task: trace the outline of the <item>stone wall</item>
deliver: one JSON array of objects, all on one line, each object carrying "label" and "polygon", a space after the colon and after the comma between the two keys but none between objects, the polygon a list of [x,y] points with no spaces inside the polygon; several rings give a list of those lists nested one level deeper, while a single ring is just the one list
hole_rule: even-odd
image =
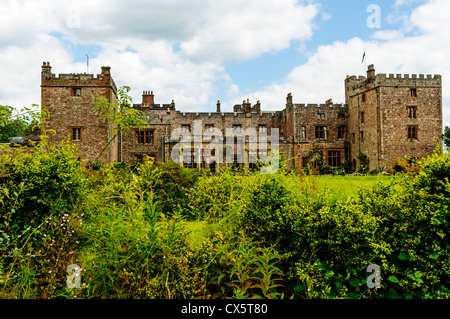
[{"label": "stone wall", "polygon": [[[442,80],[440,75],[395,75],[375,74],[374,67],[370,66],[366,77],[348,77],[345,82],[346,100],[349,110],[350,156],[357,167],[360,163],[358,158],[361,153],[367,155],[369,159],[369,169],[390,169],[396,165],[399,159],[404,157],[421,158],[432,152],[435,147],[435,143],[441,143],[442,125]],[[408,138],[408,126],[417,126],[418,134],[417,138]],[[414,116],[410,116],[408,108],[414,108]],[[364,111],[364,124],[360,117]],[[351,138],[354,133],[355,139]],[[362,137],[360,132],[364,132]]]},{"label": "stone wall", "polygon": [[[94,111],[94,107],[97,97],[105,97],[109,103],[115,103],[115,95],[117,90],[111,76],[109,67],[102,67],[102,73],[95,77],[91,74],[61,74],[57,76],[51,73],[51,67],[49,62],[45,63],[42,67],[41,84],[41,107],[46,107],[50,114],[50,118],[45,121],[44,125],[47,130],[55,130],[57,134],[49,133],[50,142],[57,143],[63,140],[70,140],[77,144],[82,159],[93,160],[101,151],[112,136],[112,126],[101,119],[98,111]],[[118,160],[118,139],[115,139],[99,158],[105,164]],[[73,139],[73,128],[81,128],[81,137],[78,141]],[[80,92],[73,91],[80,89]]]},{"label": "stone wall", "polygon": [[[174,101],[166,104],[155,104],[154,91],[143,91],[142,104],[133,104],[134,108],[143,111],[144,117],[149,124],[145,129],[152,131],[152,143],[139,143],[136,130],[125,132],[116,138],[101,158],[104,164],[119,161],[131,164],[147,155],[154,156],[156,163],[173,159],[172,150],[180,140],[176,135],[183,126],[189,125],[191,138],[190,147],[204,149],[211,141],[205,129],[211,125],[222,138],[237,125],[241,125],[241,134],[260,134],[260,125],[264,126],[268,139],[267,150],[275,149],[269,142],[273,129],[277,128],[279,136],[279,150],[287,161],[287,168],[302,168],[303,159],[314,146],[323,151],[325,162],[328,163],[328,151],[340,151],[342,164],[349,160],[355,168],[361,164],[359,158],[360,154],[368,155],[370,170],[391,169],[400,158],[406,156],[421,158],[432,151],[436,141],[440,143],[442,131],[442,91],[441,76],[377,74],[371,65],[366,76],[350,76],[345,81],[345,104],[334,104],[331,99],[322,104],[294,104],[292,94],[287,95],[285,108],[275,111],[263,111],[259,100],[253,106],[248,99],[233,107],[233,112],[220,112],[220,100],[215,112],[184,112],[176,110]],[[115,103],[116,87],[112,79],[109,67],[102,67],[102,74],[61,74],[57,77],[51,73],[49,62],[42,65],[42,103],[50,112],[50,119],[44,123],[47,129],[55,129],[57,134],[51,137],[51,141],[57,142],[71,137],[73,127],[82,128],[81,141],[75,141],[79,146],[82,159],[93,159],[101,150],[111,135],[112,127],[100,119],[98,113],[93,110],[97,97],[102,96]],[[418,128],[418,139],[408,139],[408,128],[412,124]],[[326,136],[316,137],[316,130],[318,126],[326,128]],[[408,117],[408,107],[413,107],[416,112],[415,118]],[[81,88],[80,96],[72,96],[75,88]],[[249,164],[249,153],[245,151],[245,165]],[[246,137],[245,147],[250,148],[250,139]],[[411,89],[416,89],[412,98]]]}]

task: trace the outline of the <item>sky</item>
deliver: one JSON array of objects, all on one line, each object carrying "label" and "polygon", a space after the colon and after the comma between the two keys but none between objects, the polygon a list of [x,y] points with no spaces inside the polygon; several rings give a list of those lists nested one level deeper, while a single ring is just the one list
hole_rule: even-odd
[{"label": "sky", "polygon": [[294,103],[323,103],[330,98],[336,103],[344,103],[344,81],[347,75],[365,75],[366,65],[374,64],[377,73],[426,74],[440,74],[443,78],[443,107],[444,125],[450,126],[450,61],[445,53],[450,51],[450,0],[266,0],[126,0],[2,0],[0,14],[0,105],[9,105],[18,109],[40,103],[40,74],[43,61],[51,63],[53,73],[101,73],[101,66],[110,66],[113,78],[117,86],[130,86],[134,104],[142,102],[142,91],[154,91],[155,103],[164,104],[175,100],[177,110],[189,112],[213,112],[219,99],[223,111],[232,111],[233,106],[248,98],[252,104],[259,100],[263,111],[282,110],[285,106],[287,93],[292,93]]}]

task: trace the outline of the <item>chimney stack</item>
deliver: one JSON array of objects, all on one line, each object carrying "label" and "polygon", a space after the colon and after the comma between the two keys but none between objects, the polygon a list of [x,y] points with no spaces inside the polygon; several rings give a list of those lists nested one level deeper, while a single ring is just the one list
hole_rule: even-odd
[{"label": "chimney stack", "polygon": [[101,74],[105,76],[110,76],[111,72],[110,74],[110,69],[112,69],[108,66],[103,66],[101,67],[102,71]]},{"label": "chimney stack", "polygon": [[286,103],[288,105],[292,105],[292,95],[290,92],[287,96]]},{"label": "chimney stack", "polygon": [[219,113],[221,112],[221,108],[220,105],[221,107],[220,100],[218,100],[217,103],[217,107],[216,112]]},{"label": "chimney stack", "polygon": [[50,66],[50,62],[43,62],[42,69],[42,75],[44,75],[48,77],[52,76],[51,75],[51,69],[52,67]]},{"label": "chimney stack", "polygon": [[146,104],[147,105],[150,107],[154,104],[154,98],[153,91],[143,91],[142,100],[142,104]]},{"label": "chimney stack", "polygon": [[368,66],[367,75],[367,79],[370,79],[375,77],[375,72],[374,65],[372,64]]}]

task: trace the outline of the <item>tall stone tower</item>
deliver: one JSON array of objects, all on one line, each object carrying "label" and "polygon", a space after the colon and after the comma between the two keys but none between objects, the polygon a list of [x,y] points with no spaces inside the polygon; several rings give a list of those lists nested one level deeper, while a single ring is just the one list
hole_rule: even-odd
[{"label": "tall stone tower", "polygon": [[440,75],[413,75],[375,74],[374,65],[369,65],[367,72],[367,77],[362,76],[358,77],[354,76],[348,77],[345,81],[345,95],[348,106],[349,120],[350,157],[354,167],[358,167],[365,156],[369,163],[369,170],[375,170],[390,169],[398,163],[398,159],[406,157],[415,158],[421,158],[432,152],[436,142],[441,142],[442,134],[442,81]]},{"label": "tall stone tower", "polygon": [[[57,76],[51,73],[51,67],[49,62],[44,62],[42,66],[41,81],[41,107],[45,106],[50,113],[50,117],[44,123],[46,129],[54,129],[57,134],[49,133],[49,142],[57,142],[69,139],[78,145],[81,159],[93,160],[101,151],[112,136],[112,124],[106,122],[101,119],[98,112],[93,111],[98,97],[105,97],[110,104],[116,102],[117,89],[111,76],[110,67],[102,67],[102,72],[95,77],[93,74],[61,74]],[[119,139],[115,138],[99,158],[102,163],[106,164],[118,160]]]}]

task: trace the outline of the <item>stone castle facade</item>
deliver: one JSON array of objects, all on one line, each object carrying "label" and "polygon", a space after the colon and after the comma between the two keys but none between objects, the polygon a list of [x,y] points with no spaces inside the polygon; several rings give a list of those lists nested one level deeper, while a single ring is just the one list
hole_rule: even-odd
[{"label": "stone castle facade", "polygon": [[[315,147],[321,151],[326,165],[337,168],[347,162],[354,168],[361,166],[363,153],[369,170],[388,170],[397,164],[398,160],[405,157],[420,158],[432,152],[442,137],[442,80],[440,75],[410,75],[376,74],[372,64],[368,69],[367,76],[347,76],[344,82],[345,94],[345,104],[334,104],[331,99],[323,104],[295,104],[291,94],[287,95],[285,107],[282,111],[262,111],[260,100],[253,105],[247,100],[234,106],[233,112],[222,112],[219,100],[216,106],[216,112],[183,112],[176,109],[174,101],[167,104],[156,104],[153,91],[143,91],[142,103],[132,105],[136,109],[141,110],[149,126],[143,129],[120,134],[110,143],[99,159],[105,164],[120,161],[130,164],[145,160],[147,155],[153,157],[156,162],[177,161],[190,168],[198,169],[208,167],[214,170],[219,166],[231,165],[255,167],[257,160],[263,160],[275,150],[280,153],[288,169],[300,169],[306,166],[308,153]],[[110,67],[102,67],[101,73],[96,76],[92,74],[52,74],[50,62],[43,62],[41,78],[41,105],[46,107],[51,114],[44,124],[47,129],[54,129],[56,134],[50,134],[50,140],[54,142],[69,139],[78,144],[81,159],[93,160],[112,136],[113,124],[104,122],[94,110],[95,97],[104,97],[111,103],[116,102],[117,88],[112,78]],[[222,134],[224,141],[227,130],[231,133],[234,141],[232,153],[223,142],[210,153],[216,157],[215,150],[222,154],[224,161],[210,161],[204,152]],[[253,131],[259,138],[260,144],[253,145],[251,135]],[[181,140],[180,133],[185,136],[182,150],[178,149]],[[278,138],[275,146],[273,138],[276,132]]]}]

